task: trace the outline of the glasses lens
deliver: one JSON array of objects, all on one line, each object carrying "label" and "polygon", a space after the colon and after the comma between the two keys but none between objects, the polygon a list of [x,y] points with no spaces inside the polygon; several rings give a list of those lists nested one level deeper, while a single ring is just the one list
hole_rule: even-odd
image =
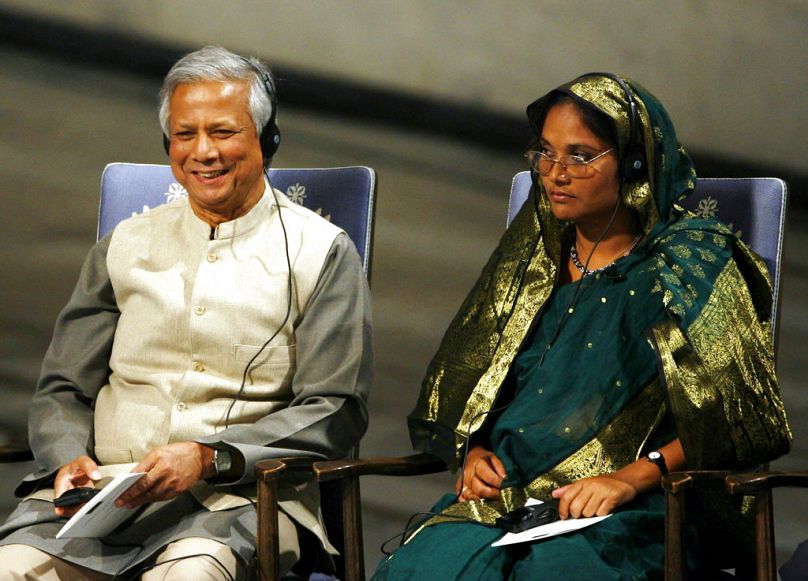
[{"label": "glasses lens", "polygon": [[[569,177],[578,178],[584,178],[591,175],[591,162],[600,157],[600,155],[591,160],[583,160],[581,157],[573,155],[564,156],[557,160],[537,151],[528,151],[525,155],[529,162],[530,166],[542,176],[549,175],[552,171],[554,165],[559,164],[561,173]],[[605,153],[612,150],[607,150]]]},{"label": "glasses lens", "polygon": [[555,162],[555,161],[547,156],[539,154],[537,158],[537,162],[534,166],[541,175],[546,175],[550,173]]},{"label": "glasses lens", "polygon": [[579,178],[586,177],[590,168],[589,163],[576,156],[565,156],[562,161],[566,167],[566,172],[569,177]]}]

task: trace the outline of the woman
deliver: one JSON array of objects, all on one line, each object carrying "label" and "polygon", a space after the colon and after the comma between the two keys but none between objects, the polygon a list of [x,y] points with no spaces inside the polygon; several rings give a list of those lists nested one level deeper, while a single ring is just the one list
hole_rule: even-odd
[{"label": "woman", "polygon": [[[771,333],[771,290],[764,264],[720,222],[688,215],[675,203],[693,190],[696,175],[661,103],[638,85],[609,74],[589,74],[560,87],[527,107],[536,139],[527,155],[533,170],[534,190],[498,246],[446,334],[429,370],[409,425],[416,448],[442,456],[450,466],[463,462],[455,495],[447,495],[433,509],[441,514],[428,520],[404,546],[381,564],[375,579],[591,579],[642,579],[662,577],[664,500],[659,483],[664,470],[742,466],[771,459],[788,451],[790,436],[774,373]],[[497,517],[523,505],[528,498],[557,499],[561,519],[611,514],[610,518],[575,533],[511,547],[490,547],[504,532],[492,525]],[[702,555],[692,554],[688,565],[702,569],[708,565]],[[722,520],[733,514],[731,506],[720,510]]]}]

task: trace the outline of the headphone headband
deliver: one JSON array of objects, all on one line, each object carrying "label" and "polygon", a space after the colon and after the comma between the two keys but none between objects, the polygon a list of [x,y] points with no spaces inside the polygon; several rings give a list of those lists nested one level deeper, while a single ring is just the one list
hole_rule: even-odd
[{"label": "headphone headband", "polygon": [[646,157],[641,137],[639,116],[636,101],[628,83],[616,74],[605,72],[591,72],[580,77],[598,76],[608,78],[616,82],[623,91],[629,108],[628,112],[629,122],[629,138],[624,151],[624,159],[621,173],[624,182],[635,182],[640,180],[646,173],[645,167]]},{"label": "headphone headband", "polygon": [[273,84],[267,72],[263,70],[251,61],[245,57],[241,56],[241,58],[256,74],[260,79],[270,100],[271,108],[270,118],[260,131],[259,139],[265,168],[268,168],[272,158],[279,147],[281,138],[279,129],[276,122],[277,106],[277,99]]}]

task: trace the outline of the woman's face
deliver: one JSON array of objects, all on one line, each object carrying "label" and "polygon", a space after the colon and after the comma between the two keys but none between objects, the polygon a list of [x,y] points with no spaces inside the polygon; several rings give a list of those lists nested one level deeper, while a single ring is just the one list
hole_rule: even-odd
[{"label": "woman's face", "polygon": [[[613,151],[592,162],[589,176],[585,178],[570,178],[559,163],[554,164],[549,174],[540,176],[544,190],[554,215],[560,220],[573,221],[579,226],[606,224],[615,208],[620,190],[617,154]],[[562,102],[551,107],[546,116],[542,130],[540,142],[541,151],[551,158],[556,159],[571,155],[590,160],[612,147],[595,135],[585,124],[578,106],[569,102]]]}]

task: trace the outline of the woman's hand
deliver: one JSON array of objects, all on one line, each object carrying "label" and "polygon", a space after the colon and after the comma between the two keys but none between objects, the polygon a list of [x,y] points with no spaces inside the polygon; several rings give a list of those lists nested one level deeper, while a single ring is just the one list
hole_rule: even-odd
[{"label": "woman's hand", "polygon": [[[552,496],[559,499],[559,514],[562,519],[583,517],[602,516],[609,514],[618,507],[632,500],[639,494],[659,487],[661,476],[660,468],[645,459],[641,459],[624,466],[611,474],[583,479],[554,490]],[[684,451],[678,438],[659,448],[670,471],[681,470],[685,465]]]},{"label": "woman's hand", "polygon": [[553,498],[560,499],[558,511],[561,519],[600,516],[604,516],[611,513],[616,508],[634,499],[638,492],[631,484],[611,476],[599,476],[590,478],[585,478],[568,485],[562,486],[552,492]]},{"label": "woman's hand", "polygon": [[506,472],[502,463],[494,453],[480,446],[476,446],[469,451],[464,464],[463,471],[458,477],[456,485],[456,491],[459,501],[464,502],[469,500],[490,499],[499,497],[501,484],[506,476]]}]

